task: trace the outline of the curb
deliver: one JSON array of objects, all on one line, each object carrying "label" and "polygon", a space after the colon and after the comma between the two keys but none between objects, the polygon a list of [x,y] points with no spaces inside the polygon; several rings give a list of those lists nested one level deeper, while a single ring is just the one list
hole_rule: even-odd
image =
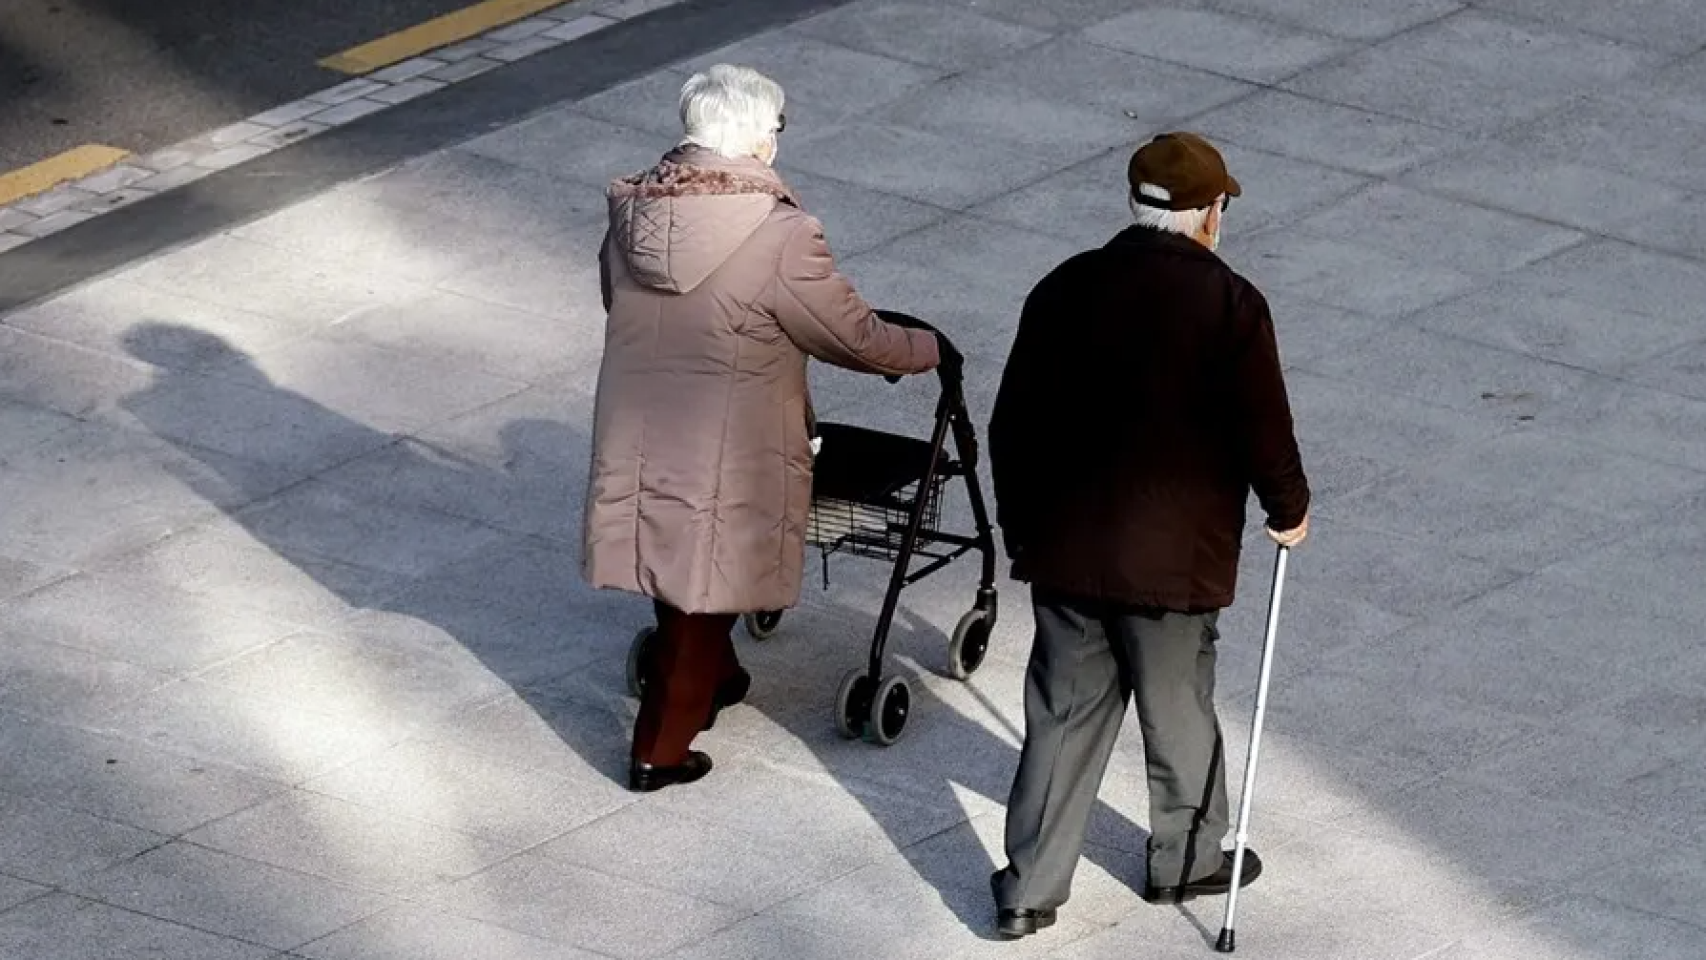
[{"label": "curb", "polygon": [[682,0],[627,0],[590,13],[573,10],[575,0],[565,0],[561,4],[471,38],[330,87],[207,133],[138,157],[126,157],[100,171],[0,207],[0,254],[130,205],[170,191],[353,122],[590,35],[624,21],[674,5]]}]

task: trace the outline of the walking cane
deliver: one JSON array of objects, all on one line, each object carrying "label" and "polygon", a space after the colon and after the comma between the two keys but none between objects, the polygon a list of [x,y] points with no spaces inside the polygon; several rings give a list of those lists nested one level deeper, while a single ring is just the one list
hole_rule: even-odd
[{"label": "walking cane", "polygon": [[1274,647],[1289,550],[1281,545],[1277,551],[1265,637],[1261,660],[1258,688],[1242,790],[1232,872],[1232,885],[1229,893],[1224,921],[1215,947],[1219,953],[1233,953],[1236,947],[1235,920],[1254,791],[1260,745],[1272,668]]}]

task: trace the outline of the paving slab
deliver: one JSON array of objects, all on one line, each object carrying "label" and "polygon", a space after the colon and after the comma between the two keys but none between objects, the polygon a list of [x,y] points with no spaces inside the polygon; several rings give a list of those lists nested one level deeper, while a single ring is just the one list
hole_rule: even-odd
[{"label": "paving slab", "polygon": [[1559,412],[1586,396],[1605,396],[1619,390],[1612,382],[1574,367],[1548,362],[1520,353],[1486,349],[1483,345],[1406,324],[1393,326],[1387,334],[1348,346],[1345,350],[1310,363],[1312,369],[1377,389],[1461,411],[1499,417],[1511,428],[1527,422],[1559,426]]},{"label": "paving slab", "polygon": [[378,894],[332,884],[315,878],[181,842],[164,846],[98,874],[82,878],[71,885],[79,895],[149,916],[276,949],[295,947],[385,909],[391,901]]},{"label": "paving slab", "polygon": [[9,877],[0,876],[0,913],[30,900],[52,893],[52,888]]},{"label": "paving slab", "polygon": [[[1570,807],[1619,822],[1628,833],[1666,838],[1657,842],[1636,842],[1627,849],[1628,873],[1640,873],[1668,854],[1667,846],[1699,837],[1701,773],[1689,757],[1683,756],[1678,742],[1620,727],[1611,704],[1600,703],[1596,708],[1571,718],[1544,736],[1490,755],[1466,769],[1465,778],[1493,789],[1508,789],[1533,799],[1564,798]],[[1680,741],[1698,749],[1699,736]],[[1659,700],[1652,692],[1643,692],[1642,701]],[[1592,764],[1584,767],[1577,758],[1593,756]]]},{"label": "paving slab", "polygon": [[[87,285],[56,299],[7,317],[7,325],[123,358],[136,358],[157,366],[184,371],[196,371],[228,360],[228,349],[249,353],[300,336],[313,327],[152,288],[125,278],[114,278]],[[179,337],[154,336],[143,340],[145,330],[167,327],[186,331]],[[146,356],[137,348],[146,345]]]},{"label": "paving slab", "polygon": [[19,636],[8,641],[8,657],[0,673],[5,682],[0,691],[0,707],[28,715],[71,722],[92,722],[114,707],[144,695],[171,682],[172,676],[127,662],[115,660],[59,644]]},{"label": "paving slab", "polygon": [[325,481],[301,486],[236,515],[236,519],[257,538],[280,554],[334,562],[409,577],[424,575],[445,564],[466,557],[504,537],[494,529],[442,513],[388,504]]},{"label": "paving slab", "polygon": [[1689,629],[1662,617],[1618,610],[1554,577],[1522,580],[1460,605],[1447,614],[1393,636],[1355,666],[1357,674],[1396,687],[1425,685],[1432,691],[1544,722],[1589,705],[1651,689],[1676,672],[1675,665],[1660,658],[1606,656],[1628,636],[1652,637],[1656,648],[1667,649],[1664,638]]},{"label": "paving slab", "polygon": [[[45,441],[74,429],[79,421],[73,416],[33,404],[20,401],[4,400],[0,402],[0,433],[4,434],[0,442],[0,462],[10,463],[13,457]],[[17,577],[20,572],[14,572],[11,576]]]},{"label": "paving slab", "polygon": [[[450,222],[487,231],[494,229],[561,229],[568,225],[602,223],[607,209],[601,184],[590,184],[468,150],[455,148],[417,158],[373,177],[347,185],[339,192],[353,198],[401,210],[430,213]],[[669,118],[674,93],[633,111],[628,124],[654,116],[661,110]],[[463,241],[475,239],[464,234]]]},{"label": "paving slab", "polygon": [[1675,313],[1653,316],[1626,307],[1621,309],[1587,302],[1526,278],[1499,282],[1424,310],[1410,318],[1413,324],[1423,329],[1597,373],[1614,375],[1641,363],[1670,355],[1675,349],[1697,343],[1698,329]]},{"label": "paving slab", "polygon": [[1091,42],[1256,83],[1271,84],[1336,56],[1351,46],[1330,37],[1234,14],[1202,9],[1173,9],[1164,7],[1138,10],[1087,28],[1083,33]]},{"label": "paving slab", "polygon": [[1008,57],[1013,52],[1047,39],[1050,34],[1044,31],[980,15],[974,9],[945,4],[904,2],[876,4],[855,4],[810,19],[795,29],[798,33],[848,48],[933,68],[960,72]]},{"label": "paving slab", "polygon": [[1461,148],[1461,137],[1442,129],[1373,112],[1299,96],[1280,90],[1264,90],[1203,114],[1193,122],[1208,137],[1366,175],[1391,176]]},{"label": "paving slab", "polygon": [[1378,185],[1337,202],[1326,210],[1299,222],[1299,228],[1325,237],[1357,236],[1362,243],[1383,252],[1471,273],[1507,273],[1560,252],[1587,239],[1583,234],[1387,185]]},{"label": "paving slab", "polygon": [[1016,53],[1002,63],[970,74],[970,78],[991,85],[1011,86],[1065,102],[1118,111],[1132,122],[1133,142],[1141,142],[1142,134],[1161,131],[1151,128],[1181,120],[1250,95],[1258,88],[1252,84],[1179,64],[1157,60],[1094,43],[1079,33],[1069,33]]},{"label": "paving slab", "polygon": [[1706,472],[1665,465],[1540,428],[1525,425],[1488,441],[1463,448],[1436,459],[1424,469],[1429,477],[1457,476],[1488,491],[1517,489],[1530,482],[1537,472],[1555,479],[1535,495],[1565,506],[1636,522],[1669,515],[1701,494]]},{"label": "paving slab", "polygon": [[874,114],[881,121],[930,133],[968,141],[989,141],[1008,149],[1015,149],[1066,164],[1126,143],[1133,134],[1131,122],[1113,109],[1088,107],[1046,95],[993,88],[985,77],[972,76],[946,80],[915,94],[908,95]]},{"label": "paving slab", "polygon": [[473,955],[494,960],[598,960],[603,956],[489,924],[425,909],[405,907],[390,910],[299,948],[298,955],[315,960],[458,960]]},{"label": "paving slab", "polygon": [[658,889],[571,865],[536,851],[521,854],[445,889],[431,899],[431,907],[459,916],[494,924],[531,936],[625,960],[664,954],[708,936],[746,916],[745,911]]},{"label": "paving slab", "polygon": [[796,133],[813,136],[927,86],[953,71],[947,67],[916,64],[889,52],[882,56],[786,30],[752,38],[683,63],[685,69],[697,71],[718,63],[764,64],[761,69],[783,86],[786,100],[784,110],[789,116],[788,130],[783,133],[782,151],[791,152]]},{"label": "paving slab", "polygon": [[504,689],[502,682],[480,667],[479,660],[452,636],[430,623],[406,617],[361,617],[350,620],[337,634],[302,632],[231,659],[198,674],[198,680],[262,701],[277,698],[287,704],[330,717],[343,717],[354,722],[409,728],[434,722],[467,707],[495,697]]},{"label": "paving slab", "polygon": [[583,341],[582,332],[558,319],[484,302],[447,292],[437,291],[412,300],[377,307],[327,329],[323,338],[338,343],[357,343],[482,371],[498,378],[523,383],[532,383],[576,364]]},{"label": "paving slab", "polygon": [[415,740],[305,782],[304,789],[371,808],[474,834],[519,848],[542,843],[602,820],[631,803],[627,790],[583,765],[553,769],[544,765],[514,766],[491,759],[453,742]]},{"label": "paving slab", "polygon": [[963,209],[1018,188],[1069,165],[1072,161],[1061,156],[1041,157],[1016,147],[991,144],[979,149],[977,164],[960,162],[967,146],[961,139],[891,125],[863,124],[844,127],[789,145],[789,162],[807,171],[919,202],[954,209]]},{"label": "paving slab", "polygon": [[573,106],[574,112],[613,124],[639,130],[665,138],[676,137],[680,132],[678,105],[681,88],[693,71],[679,67],[659,70],[617,85],[578,101]]},{"label": "paving slab", "polygon": [[[843,942],[863,942],[891,957],[905,958],[1013,955],[1035,957],[1046,956],[1053,943],[1086,934],[1097,916],[1132,909],[1133,893],[1106,871],[1083,870],[1075,886],[1078,918],[1068,912],[1048,938],[1031,938],[1015,943],[997,938],[987,906],[989,873],[996,867],[989,844],[999,833],[999,816],[966,824],[779,906],[768,914],[783,923]],[[1141,858],[1116,854],[1105,857],[1129,877],[1141,868]]]},{"label": "paving slab", "polygon": [[316,714],[273,699],[257,700],[215,686],[194,681],[184,681],[157,688],[144,696],[115,703],[100,715],[103,731],[130,738],[173,753],[196,758],[204,757],[272,780],[294,783],[388,747],[406,737],[408,728],[382,725],[376,721],[352,724],[347,718]]},{"label": "paving slab", "polygon": [[132,858],[167,841],[167,837],[59,806],[8,793],[0,793],[0,809],[10,827],[0,848],[0,871],[15,878],[58,887],[83,875]]},{"label": "paving slab", "polygon": [[0,757],[4,758],[6,790],[41,802],[171,837],[255,804],[285,789],[285,784],[263,779],[206,759],[177,755],[120,737],[59,723],[41,721],[7,712],[0,735]]},{"label": "paving slab", "polygon": [[[1025,294],[1053,265],[1125,228],[1128,151],[1164,128],[1203,129],[1247,188],[1228,211],[1222,256],[1269,299],[1314,498],[1315,536],[1292,560],[1253,836],[1269,872],[1242,900],[1241,953],[1326,960],[1686,956],[1698,938],[1706,666],[1698,655],[1706,419],[1698,303],[1706,299],[1706,61],[1694,6],[1674,0],[1591,6],[1574,0],[871,0],[766,4],[765,28],[746,34],[749,0],[688,0],[623,22],[361,121],[19,249],[62,252],[56,271],[134,231],[176,240],[0,319],[0,820],[0,954],[340,960],[641,957],[1197,957],[1210,949],[1221,901],[1158,910],[1138,900],[1149,802],[1140,736],[1117,744],[1072,898],[1055,928],[1016,944],[995,941],[989,893],[1019,741],[1031,622],[1024,588],[1004,580],[989,660],[969,683],[942,676],[948,633],[975,596],[976,570],[959,563],[905,591],[888,664],[916,695],[907,737],[890,749],[840,739],[829,718],[836,684],[864,661],[888,568],[836,557],[769,642],[736,635],[754,690],[698,741],[718,762],[704,783],[640,797],[624,789],[636,700],[626,692],[625,656],[649,606],[581,583],[579,522],[604,321],[597,267],[609,180],[644,168],[679,139],[675,98],[693,68],[738,58],[783,81],[790,119],[778,162],[864,295],[942,325],[968,354],[968,403],[984,427]],[[1236,605],[1222,616],[1217,697],[1232,776],[1242,773],[1273,555],[1252,504]],[[937,397],[933,376],[893,384],[812,365],[816,409],[827,418],[918,434]],[[289,163],[313,143],[345,171],[309,183]],[[970,522],[958,492],[943,515]]]},{"label": "paving slab", "polygon": [[1701,424],[1706,422],[1706,402],[1668,392],[1602,379],[1558,407],[1551,422],[1559,429],[1632,455],[1697,471],[1706,470],[1706,445],[1702,444]]},{"label": "paving slab", "polygon": [[1683,53],[1698,51],[1706,41],[1706,18],[1698,6],[1683,0],[1638,0],[1613,6],[1605,6],[1582,0],[1485,0],[1477,5],[1483,8],[1532,18],[1549,24],[1588,32],[1656,50]]},{"label": "paving slab", "polygon": [[130,281],[170,293],[228,307],[255,311],[283,322],[311,325],[334,322],[357,310],[414,288],[410,283],[380,275],[344,273],[336,262],[222,234],[155,260],[144,262],[125,274]]},{"label": "paving slab", "polygon": [[1654,53],[1466,10],[1355,53],[1326,68],[1287,80],[1282,86],[1295,92],[1471,134],[1491,134],[1550,113],[1578,96],[1659,65],[1665,59]]},{"label": "paving slab", "polygon": [[225,623],[222,608],[161,585],[114,582],[101,578],[80,575],[60,582],[9,604],[5,624],[0,633],[56,643],[100,656],[124,660],[171,675],[191,672],[260,647],[296,631],[293,625],[251,617],[239,624]]},{"label": "paving slab", "polygon": [[271,948],[219,936],[174,923],[65,894],[56,894],[32,902],[0,916],[0,951],[19,957],[74,956],[96,958],[167,956],[184,960],[265,960],[275,954]]},{"label": "paving slab", "polygon": [[1453,153],[1412,170],[1402,180],[1438,193],[1497,209],[1507,210],[1588,230],[1603,231],[1627,222],[1645,238],[1653,234],[1652,219],[1678,224],[1687,193],[1612,169],[1612,164],[1597,157],[1555,155],[1539,150],[1518,148],[1493,140],[1483,140],[1470,149]]},{"label": "paving slab", "polygon": [[1700,117],[1689,111],[1689,105],[1660,99],[1662,92],[1651,89],[1584,97],[1556,116],[1544,117],[1507,135],[1507,144],[1523,150],[1542,152],[1549,156],[1577,160],[1605,155],[1627,142],[1643,142],[1644,148],[1618,160],[1620,172],[1656,183],[1696,191],[1706,189],[1706,173],[1701,173],[1700,160],[1706,153],[1706,129]]},{"label": "paving slab", "polygon": [[121,397],[143,386],[149,377],[149,369],[138,362],[122,359],[16,329],[0,328],[0,399],[13,404],[44,408],[80,419],[112,408]]},{"label": "paving slab", "polygon": [[1261,287],[1312,298],[1327,305],[1380,318],[1398,318],[1472,290],[1483,281],[1467,271],[1421,260],[1413,253],[1390,253],[1375,246],[1300,229],[1294,232],[1271,230],[1251,239],[1243,248],[1244,275]]},{"label": "paving slab", "polygon": [[1262,19],[1293,24],[1333,36],[1362,41],[1380,40],[1462,11],[1468,4],[1462,0],[1215,0],[1215,7]]},{"label": "paving slab", "polygon": [[[1678,844],[1660,856],[1628,861],[1582,884],[1582,892],[1651,914],[1655,914],[1698,927],[1706,924],[1699,895],[1702,879],[1698,866],[1699,844]],[[1603,886],[1601,893],[1595,895],[1589,886]]]},{"label": "paving slab", "polygon": [[[479,256],[472,259],[469,268],[440,284],[441,290],[553,318],[566,323],[582,340],[577,359],[586,360],[593,345],[602,343],[602,320],[597,255],[602,239],[602,229],[549,232],[507,231],[485,235]],[[655,164],[658,153],[631,154],[635,156],[651,156]]]},{"label": "paving slab", "polygon": [[468,876],[512,854],[516,848],[415,820],[393,811],[371,808],[304,791],[296,791],[190,833],[183,838],[188,843],[379,893],[419,895],[423,890]]},{"label": "paving slab", "polygon": [[90,569],[104,581],[122,581],[132,584],[165,585],[201,598],[198,604],[312,628],[330,628],[404,590],[406,581],[404,577],[330,561],[282,557],[240,524],[224,516],[174,534],[143,549],[106,560]]},{"label": "paving slab", "polygon": [[1685,956],[1699,946],[1699,928],[1610,903],[1590,895],[1561,901],[1529,914],[1509,926],[1482,932],[1429,956],[1449,960],[1502,960],[1521,957],[1548,960],[1573,956],[1576,942],[1596,943],[1615,956],[1646,959]]}]

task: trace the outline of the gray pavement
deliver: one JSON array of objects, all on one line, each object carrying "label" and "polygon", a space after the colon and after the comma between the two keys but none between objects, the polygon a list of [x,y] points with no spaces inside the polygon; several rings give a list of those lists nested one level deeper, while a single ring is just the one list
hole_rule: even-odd
[{"label": "gray pavement", "polygon": [[[0,958],[377,959],[1044,957],[1060,960],[1206,956],[1222,903],[1159,909],[1140,902],[1145,797],[1136,731],[1119,748],[1075,895],[1055,929],[1016,944],[995,942],[987,889],[1016,751],[1028,627],[1023,591],[1007,584],[992,660],[967,684],[941,678],[947,632],[971,602],[976,571],[956,566],[906,593],[894,650],[921,697],[905,739],[888,750],[838,739],[829,714],[840,674],[860,662],[886,570],[842,559],[770,642],[742,642],[755,690],[703,740],[719,767],[702,785],[638,798],[620,788],[634,703],[624,694],[623,657],[645,605],[580,586],[576,532],[601,323],[594,260],[605,180],[648,163],[671,142],[673,91],[697,58],[416,159],[103,276],[0,318],[0,895]],[[935,320],[966,347],[974,411],[982,424],[1023,294],[1054,262],[1120,227],[1123,156],[1153,131],[1187,125],[1221,140],[1247,192],[1228,216],[1224,255],[1271,294],[1318,506],[1315,537],[1294,556],[1253,839],[1269,870],[1243,901],[1240,954],[1316,960],[1682,960],[1706,956],[1706,657],[1701,654],[1706,558],[1706,10],[1691,2],[1231,0],[977,0],[914,4],[859,1],[711,55],[769,69],[791,93],[781,164],[867,296]],[[1223,718],[1241,770],[1271,555],[1252,539],[1239,604],[1224,618]],[[931,400],[927,379],[897,385],[815,370],[825,417],[921,429]]]}]

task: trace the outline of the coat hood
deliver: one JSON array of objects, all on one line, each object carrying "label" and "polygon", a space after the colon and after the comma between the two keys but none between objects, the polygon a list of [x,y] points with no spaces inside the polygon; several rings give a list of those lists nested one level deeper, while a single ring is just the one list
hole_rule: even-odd
[{"label": "coat hood", "polygon": [[612,183],[608,191],[612,247],[623,256],[634,279],[643,286],[671,293],[688,293],[707,279],[763,224],[779,203],[797,204],[789,190],[769,167],[755,160],[732,160],[700,147],[686,146],[667,154],[655,168]]}]

